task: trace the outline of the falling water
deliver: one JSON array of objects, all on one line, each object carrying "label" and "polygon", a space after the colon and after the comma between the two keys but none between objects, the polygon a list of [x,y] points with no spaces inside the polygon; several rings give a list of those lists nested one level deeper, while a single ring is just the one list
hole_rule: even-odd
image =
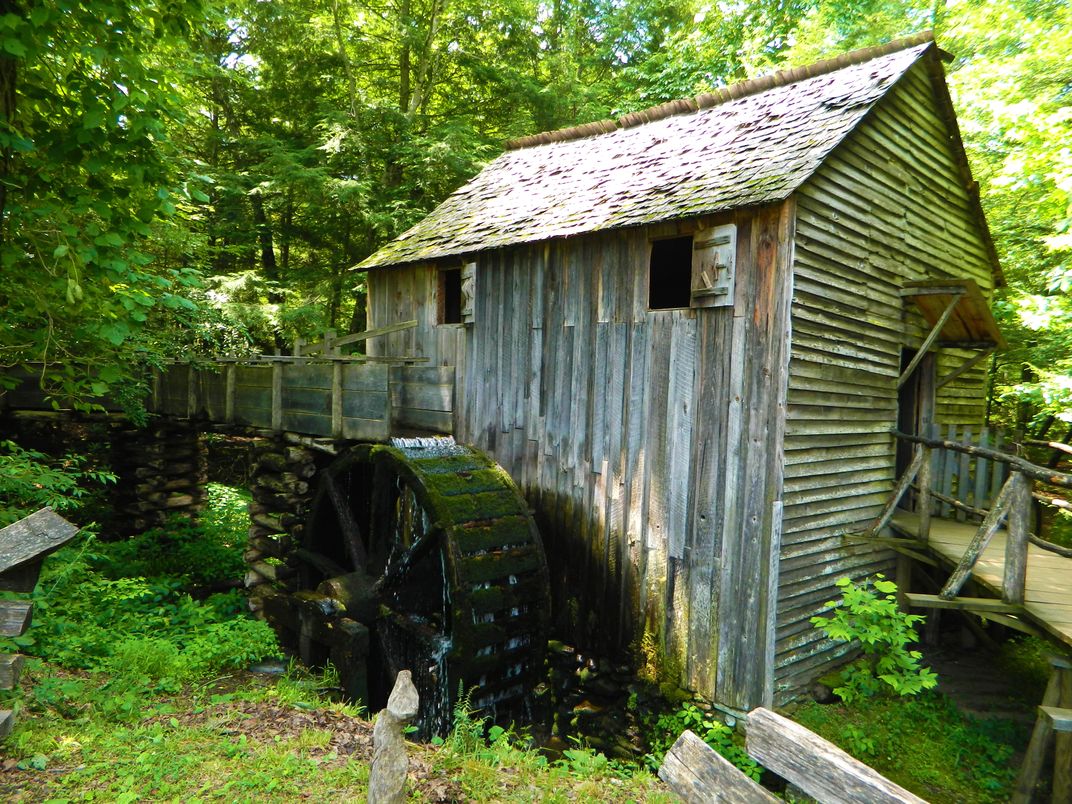
[{"label": "falling water", "polygon": [[447,457],[465,454],[467,450],[456,443],[453,437],[447,436],[435,437],[392,437],[390,442],[392,446],[402,450],[409,457],[420,458]]}]

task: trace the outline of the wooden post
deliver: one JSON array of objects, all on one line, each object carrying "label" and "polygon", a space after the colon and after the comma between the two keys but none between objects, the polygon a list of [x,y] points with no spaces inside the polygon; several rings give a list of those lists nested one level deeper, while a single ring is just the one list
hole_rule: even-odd
[{"label": "wooden post", "polygon": [[1031,483],[1021,472],[1015,471],[1008,482],[1013,486],[1010,492],[1002,597],[1005,602],[1022,605],[1025,600],[1026,574],[1027,570],[1029,521],[1032,507]]},{"label": "wooden post", "polygon": [[[1059,729],[1055,736],[1055,769],[1052,802],[1072,801],[1072,733],[1066,729]],[[1072,662],[1064,658],[1051,657],[1053,672],[1059,676],[1058,687],[1058,706],[1066,710],[1072,710]]]},{"label": "wooden post", "polygon": [[236,378],[236,366],[232,363],[225,365],[225,422],[230,424],[235,422],[235,400]]},{"label": "wooden post", "polygon": [[919,475],[917,503],[919,520],[918,531],[918,537],[920,541],[925,542],[929,540],[932,512],[932,502],[931,491],[933,467],[933,456],[931,447],[923,446],[922,453],[922,460]]},{"label": "wooden post", "polygon": [[[1072,697],[1072,663],[1060,658],[1051,657],[1052,671],[1013,792],[1012,804],[1029,804],[1032,800],[1036,784],[1043,765],[1048,748],[1054,735],[1054,724],[1045,709],[1057,707],[1068,697]],[[1072,763],[1072,734],[1059,734],[1060,740],[1056,752],[1053,802],[1068,801],[1069,787],[1072,783],[1070,767]],[[1064,705],[1072,705],[1072,700]]]},{"label": "wooden post", "polygon": [[331,426],[333,438],[343,438],[343,395],[342,382],[343,366],[341,362],[335,361],[332,365],[331,410],[332,422]]},{"label": "wooden post", "polygon": [[193,365],[187,365],[187,395],[186,418],[194,418],[197,412],[198,398],[198,375]]},{"label": "wooden post", "polygon": [[281,361],[275,361],[272,363],[271,410],[271,429],[277,432],[282,431],[282,396],[283,374],[283,365]]},{"label": "wooden post", "polygon": [[150,410],[155,413],[160,413],[160,401],[162,378],[162,374],[160,368],[155,366],[152,369],[151,392],[151,406]]}]

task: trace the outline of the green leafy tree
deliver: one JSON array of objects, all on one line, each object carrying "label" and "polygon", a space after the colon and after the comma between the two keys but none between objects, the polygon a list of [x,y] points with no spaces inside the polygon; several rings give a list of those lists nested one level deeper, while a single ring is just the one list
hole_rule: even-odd
[{"label": "green leafy tree", "polygon": [[5,326],[0,329],[0,355],[5,365],[38,360],[47,365],[41,378],[56,393],[78,399],[136,378],[136,367],[161,355],[159,331],[195,311],[185,292],[197,279],[185,266],[156,270],[149,244],[155,223],[175,217],[180,203],[203,197],[200,188],[182,175],[168,142],[167,123],[182,118],[181,95],[173,88],[179,75],[163,66],[188,31],[201,6],[194,0],[132,4],[106,1],[90,4],[51,2],[5,3],[0,20],[0,175],[0,302]]},{"label": "green leafy tree", "polygon": [[840,672],[841,684],[833,691],[846,702],[887,691],[903,696],[913,695],[937,685],[937,674],[920,666],[921,653],[907,647],[919,639],[914,626],[924,621],[924,616],[907,614],[900,610],[896,595],[897,587],[880,573],[873,578],[857,583],[846,577],[835,582],[842,591],[842,598],[826,603],[830,615],[812,617],[810,622],[832,640],[857,644],[864,656]]}]

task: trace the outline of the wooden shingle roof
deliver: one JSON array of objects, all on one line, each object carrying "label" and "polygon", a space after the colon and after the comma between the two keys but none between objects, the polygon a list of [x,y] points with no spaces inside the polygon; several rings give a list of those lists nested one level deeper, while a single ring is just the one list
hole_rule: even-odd
[{"label": "wooden shingle roof", "polygon": [[740,83],[694,100],[678,101],[625,117],[519,140],[421,221],[360,264],[358,269],[447,258],[498,247],[689,217],[783,200],[812,175],[831,151],[858,125],[869,110],[934,43],[928,34]]}]

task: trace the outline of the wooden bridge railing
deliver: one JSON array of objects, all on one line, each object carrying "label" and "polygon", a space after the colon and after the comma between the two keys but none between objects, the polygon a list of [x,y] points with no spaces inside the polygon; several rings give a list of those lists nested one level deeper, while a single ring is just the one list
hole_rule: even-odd
[{"label": "wooden bridge railing", "polygon": [[345,439],[382,441],[402,431],[416,430],[450,434],[453,430],[454,368],[450,366],[391,365],[386,363],[296,358],[262,359],[255,362],[223,362],[205,367],[177,364],[155,375],[149,410],[182,418],[202,418],[216,422]]},{"label": "wooden bridge railing", "polygon": [[[1002,596],[1005,603],[1020,606],[1024,603],[1029,540],[1041,543],[1029,533],[1033,499],[1049,500],[1047,495],[1033,494],[1033,483],[1038,482],[1057,487],[1072,488],[1072,475],[1034,464],[1020,457],[988,446],[938,438],[933,429],[930,435],[922,436],[894,433],[897,438],[916,445],[911,462],[897,483],[891,498],[867,532],[874,538],[887,525],[910,488],[915,490],[919,541],[928,542],[933,514],[954,511],[960,519],[970,515],[982,518],[979,528],[969,543],[963,557],[938,596],[948,601],[954,599],[971,575],[972,569],[1004,521],[1007,529]],[[941,467],[959,468],[955,497],[948,481],[954,473]],[[973,477],[969,470],[974,459],[976,469]],[[943,473],[936,478],[936,469]]]},{"label": "wooden bridge railing", "polygon": [[[295,342],[293,355],[263,355],[215,358],[192,363],[176,362],[153,373],[150,397],[144,402],[148,411],[172,416],[342,439],[384,441],[393,435],[413,431],[451,434],[453,429],[455,373],[453,366],[429,366],[427,356],[372,356],[343,354],[343,347],[416,327],[414,320],[355,334],[338,337],[330,330],[316,343]],[[8,371],[17,382],[16,387],[0,395],[0,406],[16,410],[54,410],[54,400],[41,388],[39,378],[30,371]],[[122,409],[113,399],[103,398],[90,400],[108,412]]]}]

